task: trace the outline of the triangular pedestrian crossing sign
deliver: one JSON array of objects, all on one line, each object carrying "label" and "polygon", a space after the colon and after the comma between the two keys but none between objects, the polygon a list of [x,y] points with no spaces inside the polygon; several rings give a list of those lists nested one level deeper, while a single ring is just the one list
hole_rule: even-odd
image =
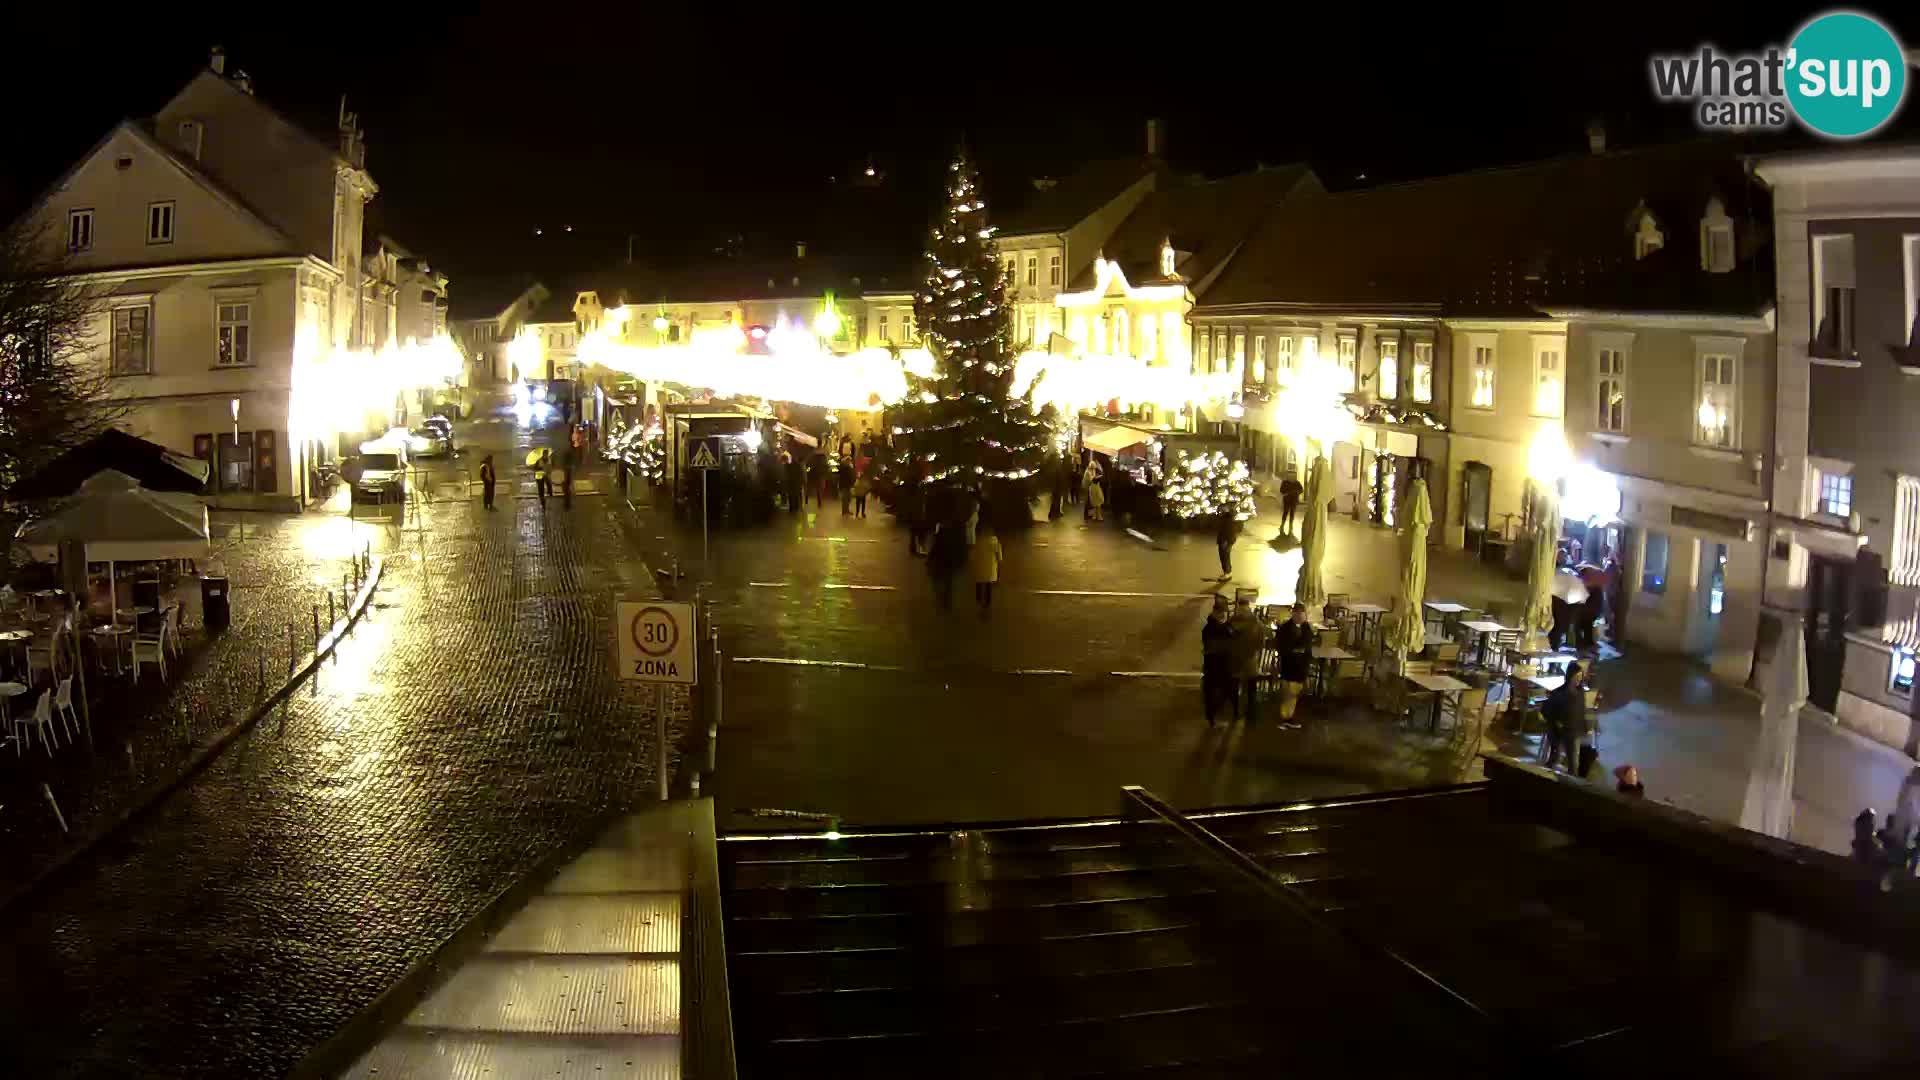
[{"label": "triangular pedestrian crossing sign", "polygon": [[718,463],[712,449],[710,441],[702,441],[697,444],[688,466],[694,468],[716,468]]}]

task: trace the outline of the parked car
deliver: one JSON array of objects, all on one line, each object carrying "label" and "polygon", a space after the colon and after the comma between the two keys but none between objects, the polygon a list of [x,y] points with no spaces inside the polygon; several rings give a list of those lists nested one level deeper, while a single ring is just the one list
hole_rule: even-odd
[{"label": "parked car", "polygon": [[450,430],[430,423],[424,423],[408,432],[408,455],[413,458],[450,455],[452,451],[452,440]]},{"label": "parked car", "polygon": [[404,500],[406,491],[405,473],[407,465],[406,449],[397,446],[369,444],[362,448],[362,453],[349,462],[348,471],[353,501],[357,503],[367,502],[378,504]]}]

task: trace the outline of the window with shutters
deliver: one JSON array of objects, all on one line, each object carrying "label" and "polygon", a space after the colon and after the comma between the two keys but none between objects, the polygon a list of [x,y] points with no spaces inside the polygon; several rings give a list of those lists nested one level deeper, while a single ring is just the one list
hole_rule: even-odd
[{"label": "window with shutters", "polygon": [[1889,578],[1896,584],[1907,586],[1920,586],[1920,477],[1898,476],[1896,483],[1895,518]]},{"label": "window with shutters", "polygon": [[1854,237],[1850,234],[1815,235],[1812,239],[1813,313],[1809,350],[1811,356],[1828,359],[1850,359],[1856,351],[1854,338],[1855,290]]},{"label": "window with shutters", "polygon": [[1058,286],[1062,283],[1062,257],[1058,254],[1051,254],[1049,258],[1049,285]]},{"label": "window with shutters", "polygon": [[1607,344],[1596,351],[1595,372],[1595,431],[1623,434],[1626,428],[1627,394],[1626,369],[1627,351],[1623,345]]},{"label": "window with shutters", "polygon": [[1275,351],[1274,364],[1276,380],[1284,385],[1290,382],[1295,373],[1296,339],[1292,334],[1282,334],[1275,340]]},{"label": "window with shutters", "polygon": [[1267,382],[1267,367],[1266,352],[1267,340],[1265,334],[1260,334],[1253,339],[1253,352],[1252,383],[1257,386],[1265,386]]},{"label": "window with shutters", "polygon": [[1563,361],[1564,338],[1557,336],[1538,336],[1532,340],[1534,385],[1532,405],[1532,415],[1544,417],[1558,417],[1562,415],[1564,402]]},{"label": "window with shutters", "polygon": [[1474,409],[1491,410],[1495,404],[1497,364],[1496,339],[1493,334],[1475,335],[1471,341],[1470,366],[1469,406]]},{"label": "window with shutters", "polygon": [[1386,400],[1397,400],[1400,396],[1399,368],[1398,363],[1399,341],[1393,337],[1381,337],[1376,339],[1377,365],[1377,393],[1380,398]]},{"label": "window with shutters", "polygon": [[1695,427],[1694,442],[1700,446],[1718,449],[1736,449],[1740,446],[1739,416],[1738,356],[1710,346],[1703,346],[1697,356],[1698,386],[1695,407]]},{"label": "window with shutters", "polygon": [[148,208],[147,244],[170,244],[174,238],[175,202],[171,201],[153,202]]},{"label": "window with shutters", "polygon": [[1338,335],[1336,342],[1336,389],[1346,393],[1353,393],[1357,386],[1357,334],[1346,332]]},{"label": "window with shutters", "polygon": [[151,307],[147,305],[119,307],[112,309],[111,353],[110,370],[113,375],[142,375],[151,373]]}]

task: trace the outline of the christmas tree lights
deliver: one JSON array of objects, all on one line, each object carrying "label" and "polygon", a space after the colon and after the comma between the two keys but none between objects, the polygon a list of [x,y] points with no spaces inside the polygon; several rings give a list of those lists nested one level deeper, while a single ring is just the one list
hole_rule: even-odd
[{"label": "christmas tree lights", "polygon": [[1230,460],[1219,451],[1192,456],[1181,450],[1166,478],[1161,497],[1163,513],[1180,520],[1206,519],[1229,513],[1241,521],[1251,518],[1255,511],[1253,486],[1246,464]]},{"label": "christmas tree lights", "polygon": [[930,234],[922,279],[915,296],[915,319],[928,330],[926,345],[934,361],[930,371],[907,372],[908,390],[892,415],[907,476],[920,475],[925,481],[978,489],[985,480],[1014,481],[1030,478],[1041,466],[1051,441],[1048,424],[1035,410],[1029,394],[1015,392],[1016,354],[1007,297],[1010,285],[996,251],[974,167],[964,154],[950,165],[946,205]]}]

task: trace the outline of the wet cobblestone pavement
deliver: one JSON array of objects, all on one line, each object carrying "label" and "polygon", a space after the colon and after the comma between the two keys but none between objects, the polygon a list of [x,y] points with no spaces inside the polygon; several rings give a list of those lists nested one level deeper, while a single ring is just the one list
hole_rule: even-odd
[{"label": "wet cobblestone pavement", "polygon": [[[0,990],[0,1074],[26,1076],[272,1076],[282,1074],[510,880],[609,809],[652,797],[652,728],[642,699],[613,680],[605,630],[615,595],[648,585],[611,499],[581,499],[571,513],[509,498],[490,516],[474,501],[438,502],[402,531],[385,531],[387,573],[374,610],[310,684],[156,808],[8,911],[7,978]],[[315,516],[288,525],[324,529],[335,524]]]}]

